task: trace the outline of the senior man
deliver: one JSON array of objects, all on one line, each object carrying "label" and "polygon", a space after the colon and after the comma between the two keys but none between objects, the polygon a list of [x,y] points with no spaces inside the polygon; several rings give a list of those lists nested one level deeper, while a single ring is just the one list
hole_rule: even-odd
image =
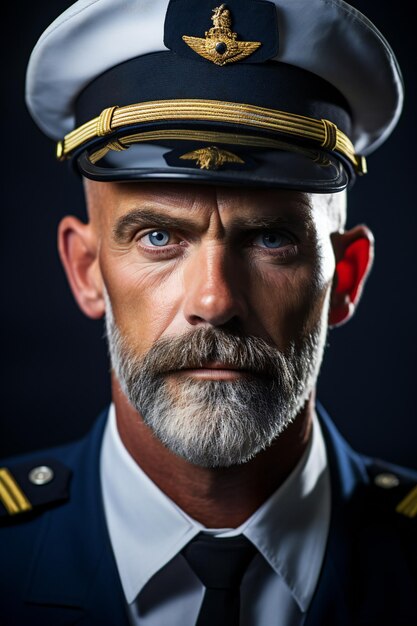
[{"label": "senior man", "polygon": [[372,263],[374,239],[365,225],[345,230],[346,190],[366,169],[365,156],[386,139],[399,118],[403,87],[395,57],[385,39],[365,17],[342,1],[300,0],[234,0],[218,6],[208,1],[79,0],[44,32],[33,52],[28,69],[27,102],[34,119],[47,134],[58,140],[57,157],[71,162],[84,181],[89,220],[64,217],[59,228],[59,251],[73,294],[86,316],[105,319],[112,370],[112,404],[83,441],[1,463],[0,480],[2,567],[0,614],[5,624],[34,625],[238,626],[411,625],[417,616],[415,534],[417,497],[415,473],[355,454],[343,440],[314,396],[328,328],[347,322],[355,310]]}]

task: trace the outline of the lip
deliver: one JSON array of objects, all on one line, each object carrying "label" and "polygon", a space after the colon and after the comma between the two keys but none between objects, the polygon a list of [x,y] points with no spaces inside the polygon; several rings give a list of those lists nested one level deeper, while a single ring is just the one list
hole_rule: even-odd
[{"label": "lip", "polygon": [[212,380],[236,380],[247,377],[251,374],[248,370],[236,368],[235,366],[226,363],[216,362],[209,362],[199,367],[182,368],[184,369],[172,371],[171,374],[183,375],[201,379]]}]

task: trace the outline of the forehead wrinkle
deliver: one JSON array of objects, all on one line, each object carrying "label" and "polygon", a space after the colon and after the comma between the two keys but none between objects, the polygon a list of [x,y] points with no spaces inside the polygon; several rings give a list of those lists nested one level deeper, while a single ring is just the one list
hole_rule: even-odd
[{"label": "forehead wrinkle", "polygon": [[164,183],[158,186],[146,184],[146,187],[140,187],[141,194],[137,194],[134,186],[131,194],[132,186],[127,188],[128,193],[119,197],[119,204],[117,212],[122,213],[129,205],[133,208],[137,208],[158,209],[165,213],[173,211],[186,212],[186,214],[206,211],[210,200],[212,203],[213,190],[207,187],[203,188],[192,185],[183,185],[179,187],[177,185]]}]

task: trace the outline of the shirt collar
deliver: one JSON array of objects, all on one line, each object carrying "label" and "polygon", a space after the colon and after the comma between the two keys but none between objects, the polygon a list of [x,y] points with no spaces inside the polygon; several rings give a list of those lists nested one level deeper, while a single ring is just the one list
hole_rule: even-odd
[{"label": "shirt collar", "polygon": [[157,487],[142,470],[128,453],[121,440],[117,429],[114,405],[110,407],[108,420],[104,435],[101,456],[101,478],[105,512],[111,541],[126,600],[130,604],[154,574],[171,560],[201,529],[197,524]]},{"label": "shirt collar", "polygon": [[247,536],[263,555],[275,572],[285,580],[302,612],[307,610],[316,587],[322,564],[326,546],[330,520],[330,482],[325,445],[319,422],[314,414],[312,433],[308,447],[295,468],[286,480],[258,510],[239,528],[235,532]]},{"label": "shirt collar", "polygon": [[[124,447],[117,429],[114,405],[111,405],[104,435],[101,456],[101,479],[105,513],[111,541],[126,600],[130,604],[156,572],[166,565],[198,533],[207,529],[183,511],[155,485],[136,463]],[[292,473],[274,494],[239,528],[210,530],[213,534],[224,536],[243,534],[252,541],[276,573],[283,578],[302,611],[307,610],[316,586],[324,554],[330,517],[330,485],[325,447],[318,419],[314,416],[312,434],[308,447]]]}]

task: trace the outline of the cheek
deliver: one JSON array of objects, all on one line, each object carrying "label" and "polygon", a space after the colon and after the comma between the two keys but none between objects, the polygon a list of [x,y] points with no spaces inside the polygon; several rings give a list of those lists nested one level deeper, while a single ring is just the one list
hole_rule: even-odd
[{"label": "cheek", "polygon": [[113,312],[117,326],[132,348],[139,352],[147,351],[157,339],[161,337],[175,316],[178,307],[181,290],[179,286],[180,277],[177,271],[171,267],[169,271],[150,263],[144,263],[138,264],[127,255],[123,258],[113,259],[109,263],[103,262],[103,275],[112,304]]},{"label": "cheek", "polygon": [[263,324],[268,334],[281,349],[285,349],[289,343],[303,337],[317,327],[319,323],[327,318],[327,303],[332,281],[332,274],[330,265],[326,270],[320,261],[310,261],[303,262],[291,267],[279,266],[266,268],[251,280],[252,301],[262,319]]}]

